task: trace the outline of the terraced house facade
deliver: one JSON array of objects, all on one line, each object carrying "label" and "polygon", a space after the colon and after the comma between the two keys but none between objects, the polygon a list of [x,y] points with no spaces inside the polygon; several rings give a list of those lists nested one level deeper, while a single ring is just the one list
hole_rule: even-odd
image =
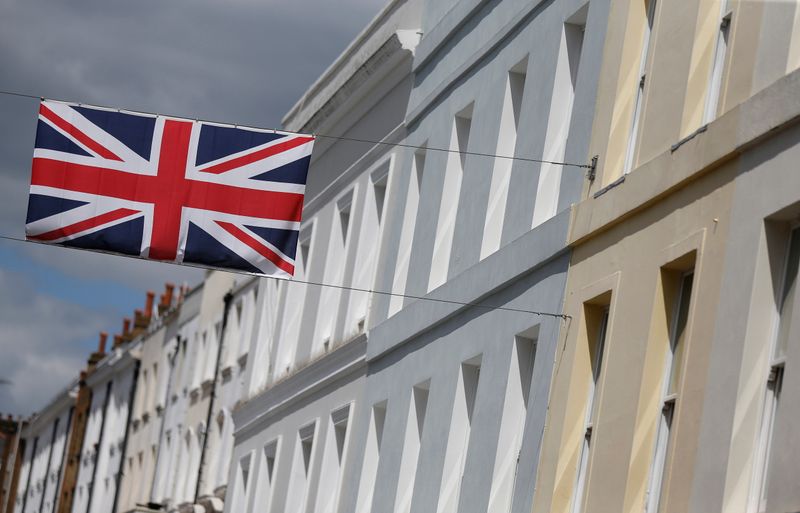
[{"label": "terraced house facade", "polygon": [[560,316],[569,258],[566,242],[571,204],[579,200],[587,168],[539,163],[540,159],[586,164],[605,29],[605,2],[450,2],[409,0],[390,3],[283,119],[288,129],[382,142],[374,144],[319,138],[312,161],[300,240],[301,280],[354,288],[349,290],[313,285],[263,283],[261,317],[249,354],[255,356],[249,393],[234,413],[235,441],[225,511],[409,512],[504,511],[525,512],[531,509],[554,356],[563,320]]},{"label": "terraced house facade", "polygon": [[286,129],[320,134],[313,154],[292,282],[212,271],[193,290],[167,291],[134,319],[137,331],[124,330],[109,354],[96,353],[86,374],[25,425],[15,511],[402,513],[510,512],[517,513],[673,512],[780,513],[800,511],[800,468],[799,302],[795,285],[800,264],[800,176],[796,167],[800,131],[800,4],[737,0],[392,0],[292,107],[283,120]]},{"label": "terraced house facade", "polygon": [[589,152],[600,156],[595,179],[584,188],[583,200],[573,207],[569,238],[572,251],[564,312],[572,317],[557,362],[533,512],[641,512],[717,511],[749,513],[798,511],[800,500],[796,484],[798,436],[794,426],[798,417],[793,313],[798,243],[794,233],[800,189],[793,154],[797,151],[798,5],[788,2],[684,2],[679,9],[669,1],[612,2]]}]

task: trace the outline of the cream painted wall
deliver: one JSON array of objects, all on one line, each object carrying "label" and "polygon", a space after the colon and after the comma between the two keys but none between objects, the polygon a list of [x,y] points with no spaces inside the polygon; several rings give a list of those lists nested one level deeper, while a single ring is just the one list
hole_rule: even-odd
[{"label": "cream painted wall", "polygon": [[[557,354],[533,512],[645,511],[662,400],[668,326],[661,268],[683,254],[696,252],[694,285],[680,385],[666,458],[660,512],[711,511],[745,512],[759,402],[754,400],[763,386],[750,366],[765,357],[751,344],[742,355],[725,358],[726,369],[710,358],[717,328],[726,321],[717,318],[724,261],[733,257],[726,252],[740,223],[729,222],[736,182],[754,165],[766,166],[760,148],[795,119],[796,78],[783,76],[796,65],[797,6],[791,2],[748,2],[731,0],[725,8],[717,1],[693,0],[681,3],[681,10],[664,1],[657,5],[647,60],[645,85],[631,174],[621,176],[633,117],[645,24],[645,2],[612,1],[590,149],[600,156],[596,180],[585,187],[586,199],[573,206],[569,240],[573,250],[568,278],[565,311],[573,320],[561,333],[565,349]],[[587,324],[587,305],[608,303],[610,317],[604,361],[595,396],[597,407],[586,476],[585,502],[572,510],[586,419],[585,411],[591,372],[589,349],[591,321]],[[722,17],[730,11],[730,22],[716,119],[700,131]],[[712,391],[736,407],[736,414],[721,421],[719,408],[704,399]],[[743,380],[723,393],[719,391],[724,376],[740,372]],[[730,445],[700,446],[721,429]],[[783,506],[791,495],[781,492]],[[716,461],[713,471],[706,461]],[[708,373],[713,362],[716,374]]]},{"label": "cream painted wall", "polygon": [[[722,0],[685,0],[677,8],[668,1],[662,0],[656,4],[653,30],[647,54],[646,79],[639,123],[633,150],[633,169],[653,159],[672,145],[701,127],[722,12],[730,13],[730,25],[721,83],[718,115],[725,113],[800,65],[800,41],[796,30],[800,17],[796,2],[762,2],[731,0],[723,8]],[[586,188],[592,194],[622,176],[633,119],[643,48],[643,35],[646,25],[647,3],[643,0],[613,0],[611,5],[593,126],[590,155],[599,155],[597,179]]]},{"label": "cream painted wall", "polygon": [[[598,402],[587,476],[585,511],[642,512],[654,447],[654,439],[660,411],[661,387],[666,352],[663,297],[659,277],[661,267],[695,250],[697,257],[686,350],[685,377],[681,385],[673,427],[673,444],[668,454],[669,482],[662,493],[670,505],[668,511],[683,511],[690,495],[697,431],[696,420],[703,408],[703,389],[714,318],[695,313],[713,311],[718,298],[721,260],[726,242],[734,168],[730,166],[704,178],[624,222],[574,248],[568,279],[565,312],[573,317],[569,328],[561,331],[566,340],[565,351],[557,353],[554,380],[534,512],[570,512],[584,426],[584,414],[590,373],[588,346],[591,334],[587,332],[584,304],[610,292],[610,317],[601,374],[594,402]],[[593,201],[595,209],[604,209],[617,198],[605,195]]]}]

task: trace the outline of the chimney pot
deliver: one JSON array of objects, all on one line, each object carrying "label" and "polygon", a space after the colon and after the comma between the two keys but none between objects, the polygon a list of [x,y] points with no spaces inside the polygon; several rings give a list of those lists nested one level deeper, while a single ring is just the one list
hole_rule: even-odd
[{"label": "chimney pot", "polygon": [[99,337],[98,352],[101,353],[105,353],[106,345],[106,343],[108,335],[106,332],[100,332]]},{"label": "chimney pot", "polygon": [[129,318],[124,318],[123,321],[123,335],[127,335],[129,333],[131,324],[131,319]]},{"label": "chimney pot", "polygon": [[146,294],[146,301],[144,314],[148,319],[152,314],[154,301],[155,293],[152,291],[148,291]]},{"label": "chimney pot", "polygon": [[171,306],[173,298],[174,290],[175,286],[171,283],[165,283],[165,292],[163,296],[163,304],[168,307]]}]

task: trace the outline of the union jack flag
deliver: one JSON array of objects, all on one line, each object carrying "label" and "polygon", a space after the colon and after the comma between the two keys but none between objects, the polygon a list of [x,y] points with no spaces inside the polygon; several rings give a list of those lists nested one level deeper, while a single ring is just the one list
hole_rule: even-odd
[{"label": "union jack flag", "polygon": [[265,275],[293,275],[306,179],[314,140],[311,136],[268,130],[245,129],[204,122],[50,101],[43,101],[40,106],[26,225],[26,237],[31,240],[173,262],[242,270]]}]

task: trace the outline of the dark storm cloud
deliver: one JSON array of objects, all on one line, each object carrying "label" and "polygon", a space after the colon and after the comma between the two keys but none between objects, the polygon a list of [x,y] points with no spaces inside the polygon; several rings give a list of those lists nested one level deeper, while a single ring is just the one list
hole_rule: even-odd
[{"label": "dark storm cloud", "polygon": [[[316,0],[289,2],[245,0],[159,0],[117,1],[101,0],[0,0],[0,89],[72,101],[264,127],[279,127],[281,117],[380,9],[387,0]],[[107,312],[91,311],[37,291],[35,281],[2,273],[4,264],[0,258],[0,309],[13,304],[15,314],[0,317],[0,351],[14,356],[13,368],[28,369],[60,369],[49,382],[26,388],[21,382],[10,399],[0,389],[0,407],[37,408],[73,375],[99,325],[108,326]],[[23,236],[37,104],[34,100],[0,95],[0,234]],[[14,247],[8,250],[74,278],[107,281],[111,292],[116,283],[137,290],[160,289],[165,280],[195,283],[202,279],[202,271],[93,254],[1,241]],[[84,318],[86,329],[71,328],[69,349],[49,339],[61,324]],[[8,287],[12,284],[25,292],[11,299]],[[38,325],[33,319],[46,312],[49,322]]]},{"label": "dark storm cloud", "polygon": [[61,98],[256,125],[277,125],[283,113],[333,60],[378,9],[382,0],[354,0],[289,2],[189,0],[118,2],[87,0],[55,2],[0,0],[4,14],[0,36],[0,63],[16,72],[3,74],[3,86]]}]

